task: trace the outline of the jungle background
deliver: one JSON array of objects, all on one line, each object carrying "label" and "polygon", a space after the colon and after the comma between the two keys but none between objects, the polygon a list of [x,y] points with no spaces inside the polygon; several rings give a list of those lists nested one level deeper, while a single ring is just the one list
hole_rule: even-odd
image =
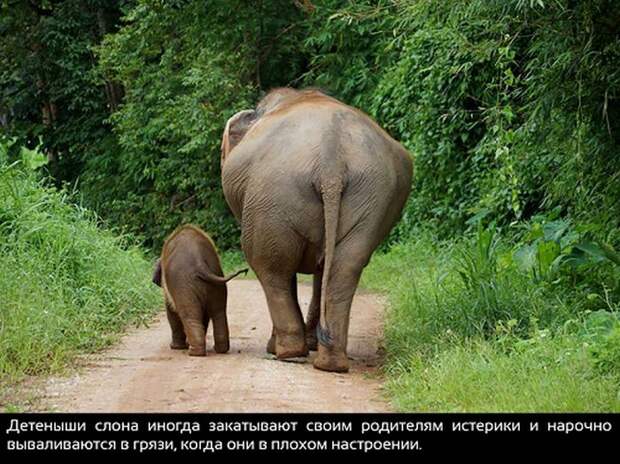
[{"label": "jungle background", "polygon": [[230,264],[240,263],[239,230],[222,196],[219,167],[221,133],[228,117],[242,109],[251,108],[266,90],[280,86],[316,86],[368,113],[409,150],[415,160],[414,185],[403,217],[366,269],[361,286],[386,293],[390,303],[384,336],[386,391],[395,408],[405,411],[620,411],[620,2],[613,0],[273,0],[1,0],[0,5],[0,193],[0,369],[3,385],[62,368],[76,353],[95,350],[113,341],[124,325],[146,320],[159,305],[159,296],[149,283],[150,262],[166,235],[183,222],[194,222],[209,231]]}]

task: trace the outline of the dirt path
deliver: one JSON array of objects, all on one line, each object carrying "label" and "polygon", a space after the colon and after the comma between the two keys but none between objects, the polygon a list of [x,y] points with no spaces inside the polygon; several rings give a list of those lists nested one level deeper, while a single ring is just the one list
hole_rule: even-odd
[{"label": "dirt path", "polygon": [[[212,351],[212,336],[209,330],[208,345],[210,350],[205,358],[188,357],[185,351],[169,350],[169,327],[164,313],[147,329],[139,329],[128,333],[116,347],[88,360],[87,365],[71,378],[52,378],[47,382],[43,402],[45,409],[66,412],[358,412],[389,412],[389,405],[380,397],[380,381],[376,375],[378,341],[380,337],[383,304],[377,295],[358,293],[353,303],[348,355],[352,358],[350,374],[322,373],[311,366],[312,355],[305,364],[273,360],[265,351],[265,345],[272,330],[263,292],[258,282],[253,280],[236,280],[229,283],[229,320],[231,336],[231,351],[221,356]],[[307,308],[311,295],[311,286],[300,285],[299,297],[302,308]]]}]

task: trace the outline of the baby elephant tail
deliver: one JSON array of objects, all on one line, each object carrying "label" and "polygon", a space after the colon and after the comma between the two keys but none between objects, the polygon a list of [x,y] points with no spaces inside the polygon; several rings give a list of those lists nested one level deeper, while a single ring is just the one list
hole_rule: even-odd
[{"label": "baby elephant tail", "polygon": [[207,283],[223,285],[227,283],[230,280],[239,275],[243,273],[247,274],[248,270],[247,268],[238,271],[230,276],[223,277],[216,275],[209,271],[205,270],[200,271],[197,275],[200,279]]}]

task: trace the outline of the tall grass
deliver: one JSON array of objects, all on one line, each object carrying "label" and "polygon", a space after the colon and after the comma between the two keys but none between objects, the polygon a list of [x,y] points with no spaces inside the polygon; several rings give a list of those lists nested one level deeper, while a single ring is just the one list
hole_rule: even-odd
[{"label": "tall grass", "polygon": [[388,293],[390,305],[385,326],[387,390],[396,408],[403,411],[620,411],[620,355],[618,305],[601,305],[592,294],[576,291],[563,283],[534,281],[531,276],[520,271],[512,260],[513,250],[490,231],[480,230],[476,237],[455,242],[436,243],[428,232],[423,232],[409,242],[394,246],[387,254],[376,254],[363,276],[362,285]]},{"label": "tall grass", "polygon": [[425,357],[414,353],[403,365],[390,373],[387,389],[391,396],[397,409],[407,411],[494,412],[597,412],[620,411],[620,399],[618,395],[618,378],[611,375],[601,375],[592,368],[592,363],[587,350],[579,341],[567,336],[557,336],[543,338],[519,349],[507,352],[498,347],[497,343],[478,338],[472,340],[447,342],[433,356]]},{"label": "tall grass", "polygon": [[92,351],[110,343],[124,326],[130,323],[138,324],[147,320],[160,305],[159,293],[150,282],[151,265],[137,248],[128,245],[125,240],[101,228],[92,214],[70,202],[67,194],[46,187],[33,170],[32,161],[38,154],[23,149],[22,160],[12,164],[7,163],[6,146],[0,156],[0,381],[3,386],[14,383],[27,375],[47,373],[59,369],[78,353]]}]

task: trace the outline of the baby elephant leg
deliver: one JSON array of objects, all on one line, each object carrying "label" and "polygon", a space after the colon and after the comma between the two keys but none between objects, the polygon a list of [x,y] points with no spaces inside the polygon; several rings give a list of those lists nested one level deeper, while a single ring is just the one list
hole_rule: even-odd
[{"label": "baby elephant leg", "polygon": [[182,322],[189,345],[189,350],[188,354],[191,356],[206,356],[206,346],[205,339],[206,329],[204,324],[202,307],[200,303],[196,298],[190,297],[182,297],[175,297],[175,308]]},{"label": "baby elephant leg", "polygon": [[217,353],[224,353],[228,352],[230,347],[229,336],[229,330],[228,326],[226,313],[222,311],[216,314],[212,315],[213,326],[214,342],[214,348]]},{"label": "baby elephant leg", "polygon": [[218,353],[224,353],[228,352],[230,347],[229,336],[229,330],[226,313],[227,299],[227,290],[225,286],[218,286],[209,290],[209,299],[207,303],[204,307],[204,319],[211,319],[213,324],[214,350]]},{"label": "baby elephant leg", "polygon": [[206,356],[205,329],[202,319],[193,318],[184,318],[184,324],[189,342],[189,349],[188,354],[191,356]]},{"label": "baby elephant leg", "polygon": [[178,349],[180,350],[189,348],[186,337],[182,322],[180,318],[176,312],[172,308],[169,302],[166,301],[166,312],[169,323],[171,330],[172,339],[170,345],[170,349]]}]

